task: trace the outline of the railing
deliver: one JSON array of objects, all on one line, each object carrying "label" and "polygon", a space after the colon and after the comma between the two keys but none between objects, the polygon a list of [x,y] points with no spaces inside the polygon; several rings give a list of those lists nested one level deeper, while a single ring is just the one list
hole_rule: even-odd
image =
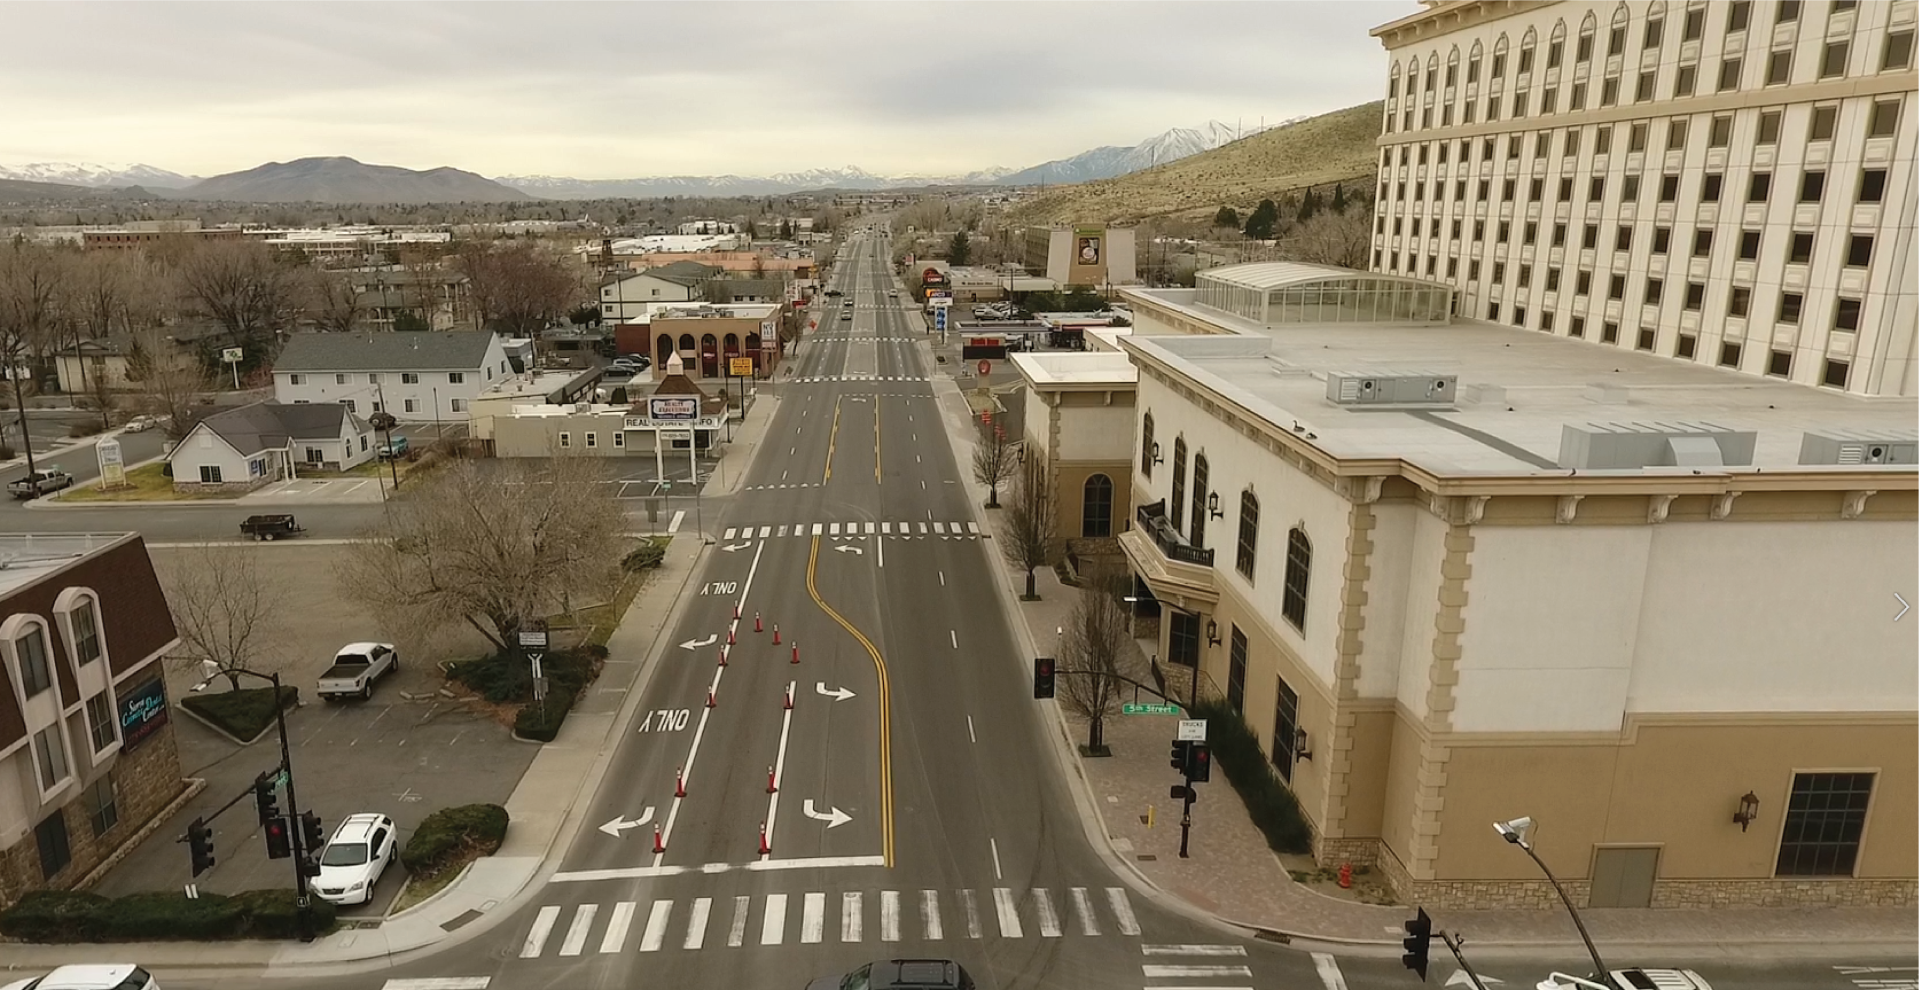
[{"label": "railing", "polygon": [[1210,568],[1214,565],[1214,549],[1193,547],[1175,530],[1165,514],[1165,500],[1140,506],[1136,509],[1136,521],[1167,559]]}]

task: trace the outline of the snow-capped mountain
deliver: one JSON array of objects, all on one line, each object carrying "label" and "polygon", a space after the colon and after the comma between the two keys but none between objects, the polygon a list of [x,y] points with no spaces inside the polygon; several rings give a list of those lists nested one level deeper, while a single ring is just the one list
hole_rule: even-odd
[{"label": "snow-capped mountain", "polygon": [[1173,128],[1130,147],[1103,146],[1073,156],[1044,163],[1001,177],[996,183],[1003,185],[1069,184],[1120,176],[1173,161],[1216,148],[1239,139],[1305,119],[1297,117],[1263,126],[1257,125],[1241,127],[1210,121],[1193,128]]},{"label": "snow-capped mountain", "polygon": [[880,176],[852,165],[839,169],[817,169],[760,176],[662,176],[625,179],[589,180],[543,175],[513,175],[496,177],[495,181],[544,198],[572,199],[681,196],[709,196],[716,197],[774,195],[809,190],[832,189],[870,190],[928,183]]},{"label": "snow-capped mountain", "polygon": [[63,163],[44,162],[13,165],[0,165],[0,179],[41,182],[52,182],[92,187],[138,186],[172,189],[185,187],[199,181],[198,177],[187,176],[144,164]]}]

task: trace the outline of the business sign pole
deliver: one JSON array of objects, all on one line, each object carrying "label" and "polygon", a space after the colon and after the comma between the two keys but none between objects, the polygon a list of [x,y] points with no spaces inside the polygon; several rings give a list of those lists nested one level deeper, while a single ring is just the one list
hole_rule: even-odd
[{"label": "business sign pole", "polygon": [[655,424],[656,451],[656,467],[659,480],[664,481],[664,469],[663,424],[670,423],[685,424],[689,431],[689,451],[694,483],[698,481],[695,443],[694,438],[700,411],[698,398],[693,396],[654,396],[648,398],[648,417]]},{"label": "business sign pole", "polygon": [[244,349],[235,347],[233,348],[224,348],[221,353],[222,361],[230,365],[232,369],[233,380],[235,391],[239,390],[238,371],[238,364],[242,362],[244,357]]}]

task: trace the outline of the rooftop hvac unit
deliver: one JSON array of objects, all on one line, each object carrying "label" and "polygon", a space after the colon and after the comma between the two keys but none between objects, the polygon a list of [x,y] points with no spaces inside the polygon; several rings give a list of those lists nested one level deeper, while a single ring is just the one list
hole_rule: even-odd
[{"label": "rooftop hvac unit", "polygon": [[1401,372],[1386,372],[1373,374],[1337,373],[1328,375],[1326,398],[1334,404],[1345,406],[1401,406],[1452,407],[1456,401],[1458,376]]},{"label": "rooftop hvac unit", "polygon": [[1799,462],[1803,465],[1914,465],[1920,462],[1920,433],[1913,431],[1832,431],[1825,433],[1804,433]]},{"label": "rooftop hvac unit", "polygon": [[1561,468],[1596,470],[1628,470],[1655,467],[1684,467],[1707,468],[1751,465],[1757,433],[1753,431],[1736,431],[1708,423],[1596,423],[1564,425],[1558,463]]}]

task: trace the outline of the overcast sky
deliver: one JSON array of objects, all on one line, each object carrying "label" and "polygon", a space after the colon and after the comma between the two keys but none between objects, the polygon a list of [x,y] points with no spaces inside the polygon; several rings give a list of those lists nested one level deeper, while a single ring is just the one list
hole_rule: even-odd
[{"label": "overcast sky", "polygon": [[856,165],[883,175],[949,175],[992,166],[1021,167],[1214,119],[1245,125],[1343,108],[1383,97],[1385,54],[1368,29],[1419,9],[1413,0],[1207,3],[1161,2],[625,3],[0,3],[9,43],[0,65],[0,162],[138,162],[204,176],[308,156],[339,155],[418,169],[448,165],[489,175],[541,174],[610,178],[679,174],[754,174]]}]

